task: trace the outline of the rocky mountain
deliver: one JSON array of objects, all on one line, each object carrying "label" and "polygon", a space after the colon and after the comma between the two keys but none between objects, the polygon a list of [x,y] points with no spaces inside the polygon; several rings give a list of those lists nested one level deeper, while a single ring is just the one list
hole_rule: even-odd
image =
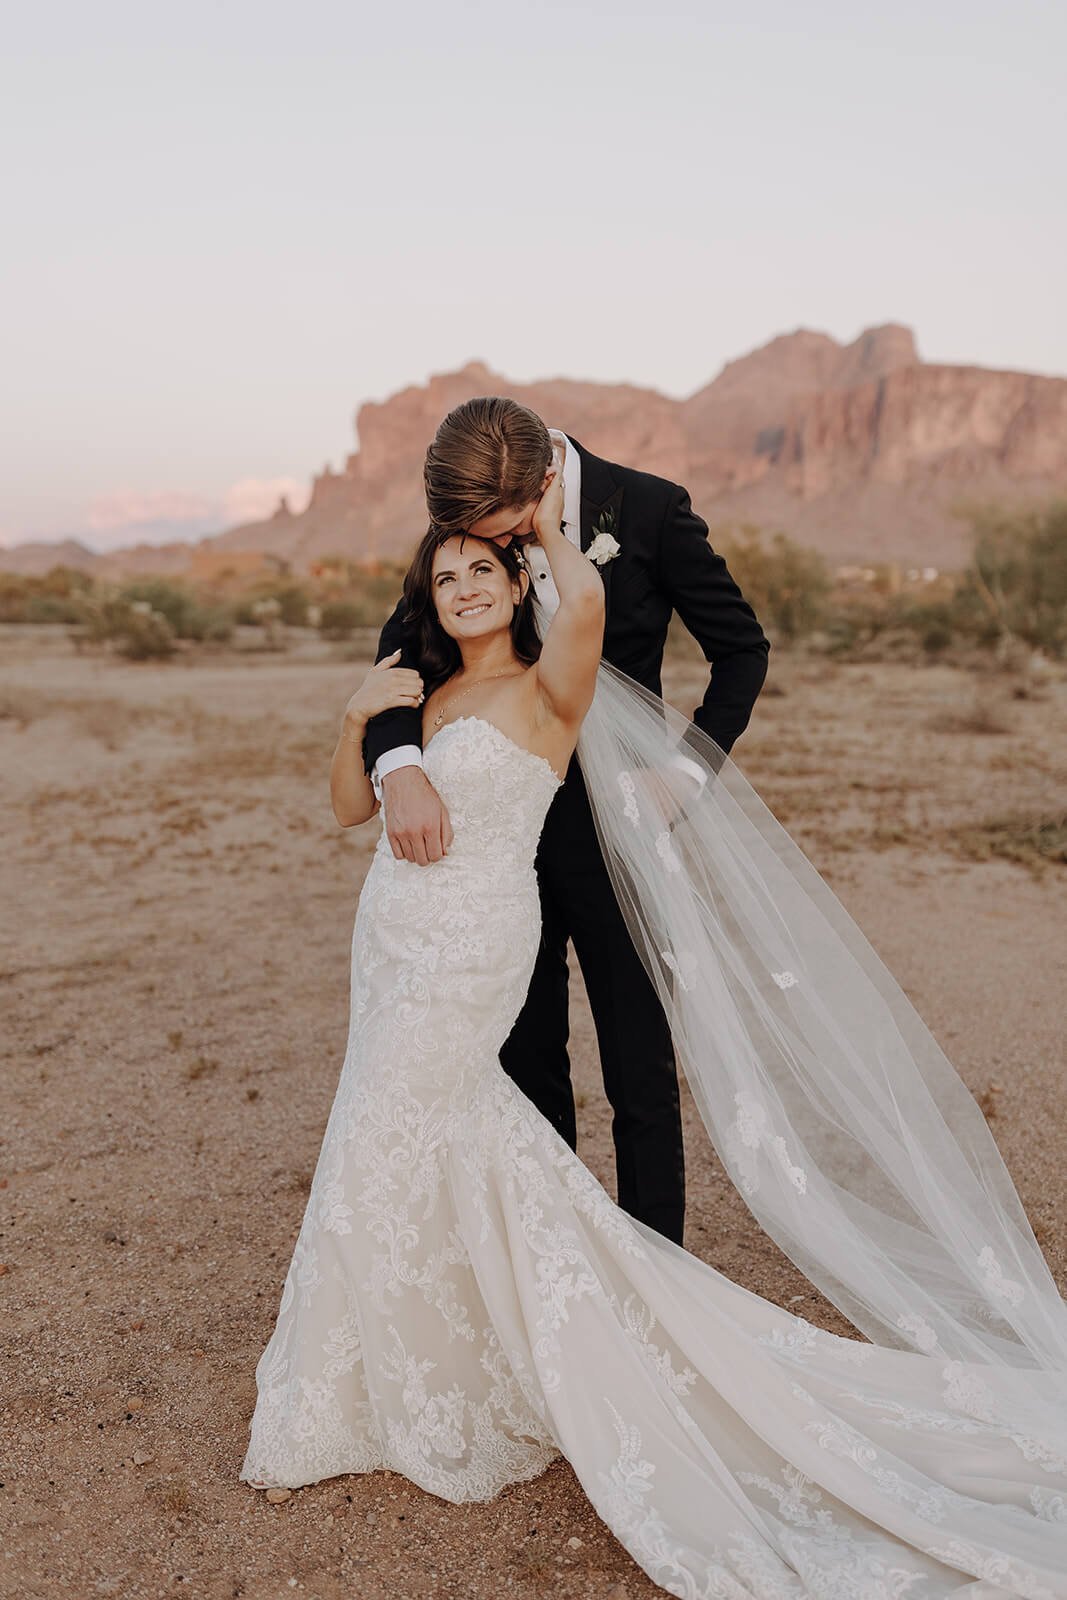
[{"label": "rocky mountain", "polygon": [[[201,554],[259,550],[302,570],[322,555],[339,554],[358,560],[405,557],[426,524],[420,473],[425,447],[443,414],[467,397],[507,392],[602,456],[683,482],[712,530],[745,521],[784,531],[834,560],[869,562],[888,558],[951,569],[966,560],[968,534],[952,509],[962,499],[1028,500],[1067,490],[1067,379],[921,361],[910,329],[889,323],[866,330],[850,344],[800,328],[726,365],[714,380],[682,402],[642,387],[553,379],[518,385],[478,361],[359,409],[356,419],[358,446],[338,472],[327,468],[314,480],[309,506],[295,515],[284,504],[266,521],[246,523],[199,542]],[[93,561],[102,570],[180,570],[192,547],[112,552]],[[0,553],[0,566],[18,564],[19,548]]]},{"label": "rocky mountain", "polygon": [[29,541],[5,550],[0,547],[0,570],[16,571],[26,576],[41,576],[59,564],[85,573],[94,570],[98,557],[89,547],[72,538],[54,541]]}]

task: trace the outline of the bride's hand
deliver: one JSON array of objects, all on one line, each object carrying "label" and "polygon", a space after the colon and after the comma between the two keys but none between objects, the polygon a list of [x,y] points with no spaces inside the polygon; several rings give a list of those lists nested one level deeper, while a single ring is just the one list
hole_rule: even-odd
[{"label": "bride's hand", "polygon": [[383,711],[398,707],[418,707],[424,702],[424,689],[422,677],[416,670],[402,668],[395,665],[401,653],[399,649],[371,668],[360,686],[350,698],[344,712],[347,723],[365,727],[369,720]]},{"label": "bride's hand", "polygon": [[563,514],[563,480],[558,465],[554,464],[549,471],[549,479],[533,516],[533,529],[536,536],[543,541],[546,535],[559,536]]}]

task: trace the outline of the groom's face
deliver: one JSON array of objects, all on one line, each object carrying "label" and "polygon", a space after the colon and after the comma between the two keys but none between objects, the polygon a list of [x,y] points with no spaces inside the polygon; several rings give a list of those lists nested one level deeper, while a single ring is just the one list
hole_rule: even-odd
[{"label": "groom's face", "polygon": [[[535,537],[533,521],[541,496],[523,505],[504,509],[473,523],[468,531],[472,535],[505,546],[513,540],[523,543]],[[548,485],[550,476],[546,473],[542,486],[542,493]]]}]

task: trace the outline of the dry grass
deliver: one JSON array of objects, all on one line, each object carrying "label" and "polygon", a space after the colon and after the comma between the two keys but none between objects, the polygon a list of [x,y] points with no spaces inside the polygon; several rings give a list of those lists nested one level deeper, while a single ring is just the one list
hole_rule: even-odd
[{"label": "dry grass", "polygon": [[999,1083],[991,1082],[983,1092],[976,1097],[978,1105],[987,1121],[991,1121],[996,1117],[999,1107],[999,1097],[1002,1092],[1002,1087]]},{"label": "dry grass", "polygon": [[982,861],[998,858],[1019,864],[1035,872],[1040,872],[1053,865],[1067,865],[1067,811],[1051,816],[1015,815],[991,819],[978,825],[957,829],[953,836],[958,849],[971,860]]},{"label": "dry grass", "polygon": [[927,724],[931,731],[953,735],[1006,735],[1012,731],[1013,725],[1006,712],[1006,703],[998,697],[991,698],[980,689],[967,705],[943,710],[930,717]]},{"label": "dry grass", "polygon": [[20,691],[15,698],[23,703],[25,721],[51,716],[62,717],[72,724],[77,732],[99,742],[107,749],[120,750],[135,731],[156,723],[160,717],[160,708],[115,697],[74,694],[50,695],[33,691]]},{"label": "dry grass", "polygon": [[193,1062],[189,1063],[185,1070],[185,1077],[190,1081],[196,1081],[214,1074],[219,1064],[216,1059],[206,1057],[199,1053]]},{"label": "dry grass", "polygon": [[48,697],[39,691],[18,686],[5,686],[0,689],[0,722],[11,722],[20,732],[41,716],[48,714],[50,703]]},{"label": "dry grass", "polygon": [[161,1509],[172,1515],[180,1515],[191,1509],[192,1499],[189,1485],[183,1479],[164,1481],[155,1487],[155,1497]]}]

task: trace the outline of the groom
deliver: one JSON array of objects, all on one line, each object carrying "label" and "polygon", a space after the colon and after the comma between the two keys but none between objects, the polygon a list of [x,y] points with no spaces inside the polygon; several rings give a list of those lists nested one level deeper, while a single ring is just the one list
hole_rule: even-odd
[{"label": "groom", "polygon": [[[597,562],[607,593],[604,658],[657,695],[670,614],[676,611],[711,665],[710,683],[692,720],[726,752],[744,730],[767,673],[768,641],[680,485],[600,458],[511,399],[492,397],[468,400],[446,416],[426,454],[424,480],[430,521],[443,531],[464,531],[502,543],[519,540],[539,605],[550,615],[558,601],[550,571],[533,533],[533,516],[554,467],[563,467],[563,531]],[[576,1146],[575,1109],[568,1054],[568,940],[572,941],[587,989],[598,1039],[605,1090],[612,1106],[619,1206],[680,1244],[684,1218],[684,1163],[676,1065],[666,1018],[619,909],[598,840],[576,758],[548,813],[536,856],[543,920],[541,944],[527,999],[500,1056],[505,1070],[572,1146]],[[384,712],[369,723],[365,746],[366,764],[382,794],[393,853],[422,865],[440,858],[452,837],[447,813],[421,767],[421,712],[413,707]],[[400,666],[420,666],[409,650],[402,600],[381,633],[377,660],[401,648]],[[681,757],[672,784],[683,789],[694,780]]]}]

